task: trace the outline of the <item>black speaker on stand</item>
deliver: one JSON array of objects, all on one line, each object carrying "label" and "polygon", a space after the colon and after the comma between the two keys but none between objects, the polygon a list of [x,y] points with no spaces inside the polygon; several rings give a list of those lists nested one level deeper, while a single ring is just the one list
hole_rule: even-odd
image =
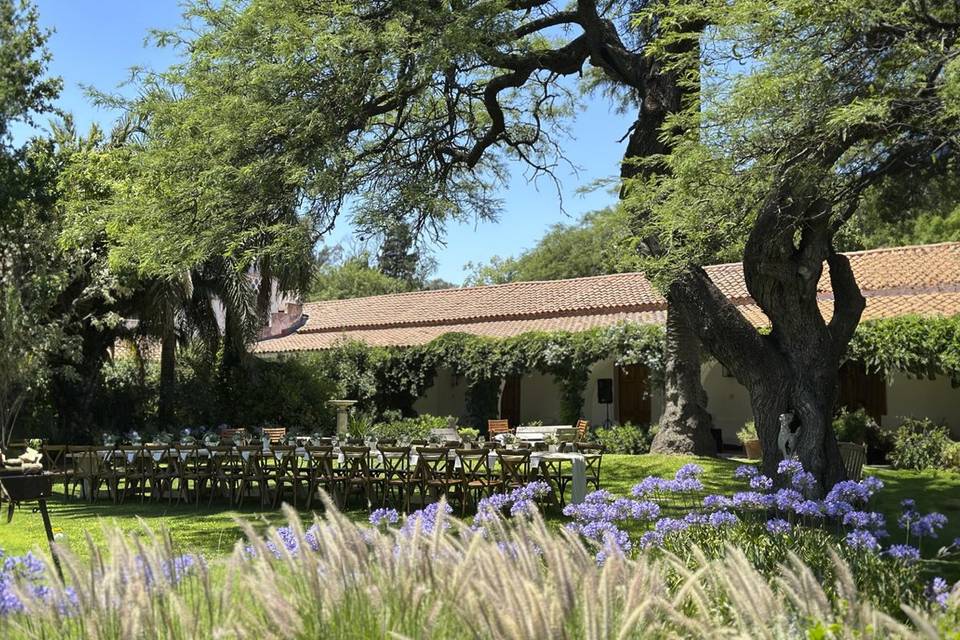
[{"label": "black speaker on stand", "polygon": [[612,424],[609,415],[609,410],[610,406],[613,402],[613,378],[601,378],[597,380],[597,392],[598,402],[606,406],[606,418],[604,423],[604,427],[608,427]]}]

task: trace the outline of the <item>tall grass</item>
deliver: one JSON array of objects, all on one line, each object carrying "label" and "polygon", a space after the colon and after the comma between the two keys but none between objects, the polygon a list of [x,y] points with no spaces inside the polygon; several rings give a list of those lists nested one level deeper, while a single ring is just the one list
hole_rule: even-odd
[{"label": "tall grass", "polygon": [[[933,613],[907,610],[908,624],[880,612],[858,594],[848,567],[835,556],[838,597],[829,597],[810,569],[795,557],[787,558],[776,577],[764,578],[738,549],[730,547],[722,559],[701,558],[694,568],[669,553],[642,554],[632,559],[613,553],[600,567],[594,553],[571,533],[549,529],[535,512],[518,523],[494,522],[483,535],[441,515],[435,527],[409,526],[404,531],[375,529],[352,522],[328,503],[326,513],[306,529],[292,509],[287,511],[290,529],[283,539],[275,528],[261,537],[246,523],[247,544],[239,543],[230,558],[208,565],[198,561],[182,581],[170,569],[178,556],[165,535],[133,537],[111,530],[107,549],[90,548],[90,561],[82,561],[61,548],[69,591],[60,581],[50,580],[50,592],[39,598],[22,585],[18,588],[26,610],[0,617],[0,638],[472,638],[539,639],[660,638],[939,637]],[[960,607],[960,593],[953,593],[951,607]]]}]

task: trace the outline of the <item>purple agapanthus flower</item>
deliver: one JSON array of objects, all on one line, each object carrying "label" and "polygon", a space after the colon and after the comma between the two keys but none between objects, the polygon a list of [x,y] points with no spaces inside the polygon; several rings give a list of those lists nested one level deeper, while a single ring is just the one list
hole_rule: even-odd
[{"label": "purple agapanthus flower", "polygon": [[789,533],[792,528],[790,523],[783,519],[770,519],[765,525],[766,530],[770,533],[776,535]]},{"label": "purple agapanthus flower", "polygon": [[399,514],[396,509],[388,508],[379,508],[370,513],[369,520],[370,524],[377,527],[395,524],[399,521]]},{"label": "purple agapanthus flower", "polygon": [[872,551],[877,551],[880,547],[879,543],[876,538],[871,532],[864,529],[856,529],[847,534],[845,541],[851,548]]},{"label": "purple agapanthus flower", "polygon": [[741,479],[747,479],[756,476],[759,472],[757,466],[750,464],[738,466],[734,472],[734,477]]},{"label": "purple agapanthus flower", "polygon": [[883,529],[886,525],[886,521],[884,515],[877,512],[851,511],[843,515],[842,524],[850,527],[862,529]]},{"label": "purple agapanthus flower", "polygon": [[774,484],[773,480],[767,476],[763,475],[757,475],[750,478],[749,484],[752,489],[760,491],[767,491],[773,488]]},{"label": "purple agapanthus flower", "polygon": [[946,609],[948,600],[950,593],[950,586],[944,578],[938,576],[932,579],[925,589],[925,595],[930,603],[938,606],[943,609]]},{"label": "purple agapanthus flower", "polygon": [[779,462],[777,471],[779,475],[792,476],[796,473],[804,471],[801,461],[794,459],[786,459]]},{"label": "purple agapanthus flower", "polygon": [[908,562],[919,560],[920,556],[919,550],[913,546],[901,544],[892,545],[884,552],[892,558]]},{"label": "purple agapanthus flower", "polygon": [[947,523],[947,518],[941,514],[936,512],[932,512],[918,518],[910,524],[910,533],[919,537],[929,537],[936,538],[938,530],[944,527]]}]

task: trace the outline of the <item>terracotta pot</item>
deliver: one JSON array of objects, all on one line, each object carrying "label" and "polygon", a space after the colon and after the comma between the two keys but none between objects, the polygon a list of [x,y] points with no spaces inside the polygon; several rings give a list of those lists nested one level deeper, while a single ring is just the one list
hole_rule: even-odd
[{"label": "terracotta pot", "polygon": [[761,444],[759,439],[755,439],[746,441],[743,443],[747,457],[752,460],[758,460],[762,458],[762,453]]}]

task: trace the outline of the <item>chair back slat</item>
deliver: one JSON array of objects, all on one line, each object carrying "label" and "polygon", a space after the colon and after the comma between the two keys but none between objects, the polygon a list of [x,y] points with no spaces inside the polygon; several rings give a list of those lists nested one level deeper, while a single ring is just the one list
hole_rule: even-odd
[{"label": "chair back slat", "polygon": [[502,434],[511,432],[508,419],[500,419],[498,420],[488,420],[488,436],[491,437]]},{"label": "chair back slat", "polygon": [[575,425],[576,433],[576,441],[583,441],[586,437],[589,431],[590,424],[588,420],[584,419],[579,419]]},{"label": "chair back slat", "polygon": [[848,480],[860,480],[862,476],[862,471],[863,467],[866,462],[866,448],[862,445],[849,442],[840,442],[838,445]]}]

